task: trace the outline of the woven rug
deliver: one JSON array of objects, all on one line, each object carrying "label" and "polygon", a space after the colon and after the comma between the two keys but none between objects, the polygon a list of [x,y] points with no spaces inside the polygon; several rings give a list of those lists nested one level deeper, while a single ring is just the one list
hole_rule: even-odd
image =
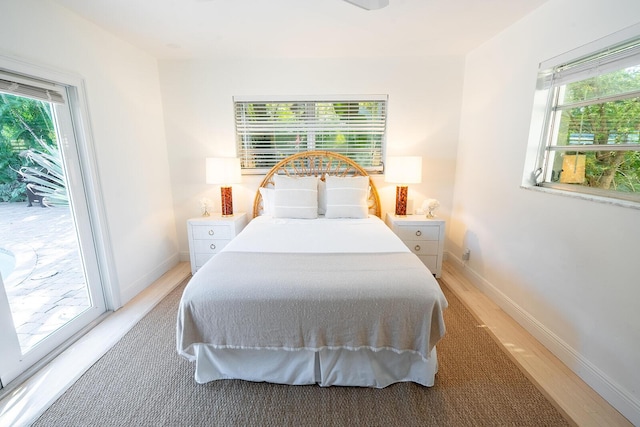
[{"label": "woven rug", "polygon": [[184,282],[146,316],[68,390],[36,421],[35,426],[349,426],[557,426],[568,424],[554,407],[520,371],[453,294],[443,287],[450,304],[445,313],[447,335],[438,345],[439,367],[435,387],[427,388],[411,383],[395,384],[383,389],[348,387],[291,386],[230,380],[215,381],[201,386],[194,382],[194,366],[177,355],[175,348],[175,326],[178,301],[184,288]]}]

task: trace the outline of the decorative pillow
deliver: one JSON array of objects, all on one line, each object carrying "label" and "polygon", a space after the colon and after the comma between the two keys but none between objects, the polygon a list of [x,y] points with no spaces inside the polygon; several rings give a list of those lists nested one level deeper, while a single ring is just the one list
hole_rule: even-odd
[{"label": "decorative pillow", "polygon": [[318,214],[318,186],[316,176],[304,177],[291,177],[279,175],[274,175],[274,182],[275,188],[274,197],[274,207],[273,216],[277,218],[299,218],[310,219],[317,218]]},{"label": "decorative pillow", "polygon": [[274,193],[276,191],[272,188],[261,187],[259,190],[263,200],[263,214],[268,215],[272,215],[273,217],[274,211],[275,198]]},{"label": "decorative pillow", "polygon": [[367,199],[369,188],[369,177],[365,176],[347,177],[326,176],[327,206],[325,216],[327,218],[364,218],[368,217],[368,206]]},{"label": "decorative pillow", "polygon": [[320,179],[318,181],[318,214],[321,215],[325,215],[327,206],[326,191],[326,182]]}]

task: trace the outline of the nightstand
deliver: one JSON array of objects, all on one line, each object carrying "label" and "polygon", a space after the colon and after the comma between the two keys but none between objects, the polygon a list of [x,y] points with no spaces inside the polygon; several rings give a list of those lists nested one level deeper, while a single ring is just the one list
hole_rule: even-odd
[{"label": "nightstand", "polygon": [[246,213],[237,213],[229,217],[224,217],[219,213],[208,216],[189,219],[187,222],[191,269],[193,275],[208,260],[217,253],[241,231],[246,225],[248,221]]},{"label": "nightstand", "polygon": [[441,276],[444,244],[445,221],[440,219],[431,219],[427,218],[423,215],[417,215],[397,216],[387,213],[385,222],[400,238],[411,251],[416,254],[433,274],[438,278]]}]

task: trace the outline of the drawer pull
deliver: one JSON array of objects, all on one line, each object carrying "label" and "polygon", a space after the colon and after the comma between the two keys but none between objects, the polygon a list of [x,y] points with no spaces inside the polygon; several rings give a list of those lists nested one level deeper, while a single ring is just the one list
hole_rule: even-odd
[{"label": "drawer pull", "polygon": [[211,250],[215,250],[216,249],[216,245],[212,243],[211,245],[210,243],[210,248]]},{"label": "drawer pull", "polygon": [[415,234],[417,236],[421,236],[422,234],[423,233],[419,230],[417,230]]},{"label": "drawer pull", "polygon": [[212,229],[211,228],[208,232],[209,235],[212,236],[214,235],[214,230]]},{"label": "drawer pull", "polygon": [[414,249],[416,252],[420,251],[421,248],[420,245],[416,245]]}]

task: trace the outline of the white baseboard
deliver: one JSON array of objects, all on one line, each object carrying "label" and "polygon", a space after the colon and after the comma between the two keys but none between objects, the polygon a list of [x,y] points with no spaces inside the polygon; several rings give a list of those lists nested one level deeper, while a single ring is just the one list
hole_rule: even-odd
[{"label": "white baseboard", "polygon": [[474,285],[524,328],[568,367],[623,415],[635,425],[640,426],[640,401],[636,399],[627,391],[558,336],[548,329],[534,317],[474,270],[469,267],[465,262],[447,252],[445,259]]},{"label": "white baseboard", "polygon": [[179,258],[180,262],[189,262],[190,260],[190,255],[189,251],[181,251],[179,254]]},{"label": "white baseboard", "polygon": [[177,265],[179,262],[179,254],[175,253],[161,263],[154,269],[137,280],[125,289],[122,289],[120,295],[120,301],[123,305],[132,299],[167,272]]}]

